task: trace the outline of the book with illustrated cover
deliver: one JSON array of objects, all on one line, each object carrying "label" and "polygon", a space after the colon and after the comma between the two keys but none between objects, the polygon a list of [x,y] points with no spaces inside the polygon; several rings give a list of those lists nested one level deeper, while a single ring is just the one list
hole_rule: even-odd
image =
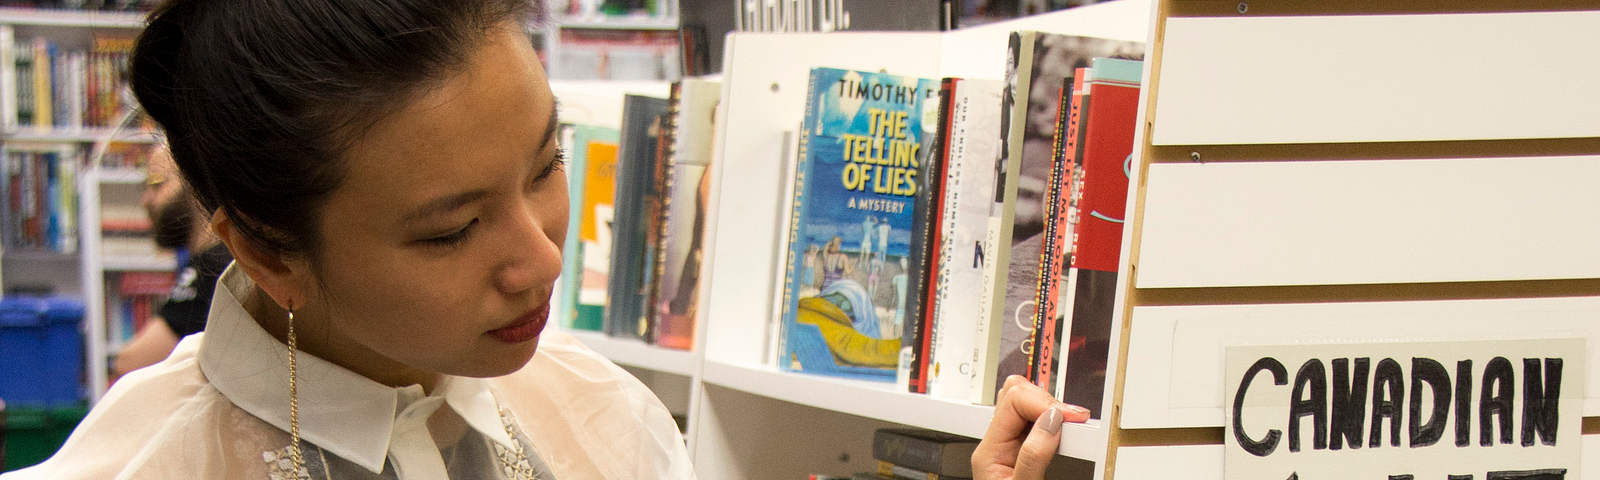
[{"label": "book with illustrated cover", "polygon": [[720,97],[720,83],[686,78],[679,88],[672,148],[670,198],[668,202],[659,268],[658,292],[653,307],[656,312],[655,343],[665,347],[688,350],[692,348],[700,287],[700,266],[710,181],[708,173],[712,160],[713,116]]},{"label": "book with illustrated cover", "polygon": [[899,363],[904,325],[921,299],[901,286],[918,284],[910,267],[912,239],[917,207],[928,152],[922,141],[933,126],[923,123],[924,104],[938,89],[933,80],[880,73],[814,67],[811,74],[794,183],[787,268],[783,282],[779,366],[785,370],[893,382]]},{"label": "book with illustrated cover", "polygon": [[[590,158],[597,153],[609,153],[608,157],[594,164],[598,166],[604,164],[608,170],[614,166],[616,144],[620,133],[615,129],[582,125],[567,125],[561,132],[561,143],[567,163],[566,169],[570,201],[567,234],[563,249],[563,268],[561,278],[562,299],[558,303],[561,307],[557,315],[559,325],[568,329],[600,330],[600,315],[597,311],[580,321],[583,290],[587,252],[594,248],[595,214],[594,210],[599,204],[599,195],[594,195],[592,204],[589,188],[606,190],[605,205],[610,203],[611,176],[592,174]],[[591,292],[586,304],[604,308],[604,292],[602,280],[597,298]],[[602,144],[598,149],[591,148],[591,144]],[[591,187],[588,182],[592,179],[598,182]]]},{"label": "book with illustrated cover", "polygon": [[643,340],[650,337],[649,324],[644,308],[648,301],[651,267],[653,258],[652,228],[659,219],[655,212],[656,191],[663,182],[658,181],[659,163],[659,142],[662,131],[661,120],[667,111],[667,99],[630,94],[624,96],[621,139],[616,166],[616,189],[614,217],[611,230],[613,235],[605,309],[605,333],[611,336]]},{"label": "book with illustrated cover", "polygon": [[934,326],[931,340],[928,395],[965,401],[969,399],[974,376],[974,334],[985,313],[980,310],[979,297],[986,259],[984,242],[995,179],[994,165],[999,153],[1001,95],[1004,85],[1000,81],[951,78],[952,90],[944,152],[946,169],[939,226],[938,274],[930,288],[934,302],[930,307]]},{"label": "book with illustrated cover", "polygon": [[579,230],[579,250],[573,254],[581,260],[581,275],[578,279],[578,287],[573,324],[574,329],[602,331],[604,323],[604,311],[607,299],[612,245],[612,229],[614,210],[619,132],[613,130],[602,133],[609,141],[591,139],[585,145],[584,187],[582,194],[582,209],[569,215],[581,215]]},{"label": "book with illustrated cover", "polygon": [[1053,163],[1054,128],[1060,101],[1059,88],[1065,78],[1094,58],[1117,56],[1142,57],[1143,43],[1026,31],[1014,32],[1010,39],[1007,78],[1008,93],[1004,97],[1002,156],[995,169],[999,176],[991,206],[989,239],[994,243],[992,275],[988,275],[987,324],[979,338],[979,350],[985,364],[973,402],[991,406],[999,389],[1009,375],[1028,376],[1031,366],[1040,263],[1049,181]]},{"label": "book with illustrated cover", "polygon": [[1110,378],[1108,366],[1112,352],[1114,309],[1126,199],[1130,180],[1127,164],[1133,152],[1143,62],[1097,57],[1085,86],[1091,101],[1086,112],[1087,132],[1084,138],[1082,195],[1079,204],[1080,218],[1075,230],[1076,243],[1073,256],[1073,307],[1065,370],[1062,376],[1063,401],[1088,408],[1092,418],[1102,418],[1102,400]]}]

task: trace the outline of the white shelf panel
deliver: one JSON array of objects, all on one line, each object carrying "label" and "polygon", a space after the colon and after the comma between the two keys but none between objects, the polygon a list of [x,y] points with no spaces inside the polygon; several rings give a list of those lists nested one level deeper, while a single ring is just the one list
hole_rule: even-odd
[{"label": "white shelf panel", "polygon": [[553,23],[561,28],[576,29],[607,29],[630,30],[675,30],[679,28],[677,18],[631,17],[610,17],[588,18],[565,16],[554,18]]},{"label": "white shelf panel", "polygon": [[145,24],[146,12],[138,12],[81,10],[6,7],[0,9],[0,23],[23,25],[113,28],[142,28]]},{"label": "white shelf panel", "polygon": [[102,257],[102,269],[108,271],[133,271],[156,272],[171,272],[176,270],[176,258],[171,255],[139,256],[135,255],[109,255]]},{"label": "white shelf panel", "polygon": [[[49,143],[68,143],[95,142],[100,140],[111,133],[111,129],[102,127],[64,128],[43,131],[30,127],[22,127],[17,130],[5,134],[6,141],[19,141]],[[145,132],[124,130],[114,141],[125,143],[155,143],[155,137]]]},{"label": "white shelf panel", "polygon": [[[767,397],[843,413],[977,438],[983,438],[995,408],[947,400],[901,391],[892,384],[781,372],[769,367],[751,367],[731,364],[706,359],[702,378],[708,383]],[[1088,424],[1068,424],[1063,427],[1060,455],[1096,461],[1102,461],[1106,448],[1106,434],[1095,420]]]},{"label": "white shelf panel", "polygon": [[647,344],[640,341],[614,338],[598,332],[576,331],[566,331],[594,351],[606,357],[616,364],[685,376],[692,376],[695,369],[695,358],[692,352],[661,347]]},{"label": "white shelf panel", "polygon": [[[1153,145],[1320,143],[1600,137],[1600,91],[1591,87],[1600,81],[1600,70],[1587,60],[1600,56],[1600,11],[1555,12],[1410,15],[1350,15],[1266,17],[1170,18],[1165,24],[1160,81],[1151,137]],[[1498,91],[1512,95],[1516,101],[1496,101]]]},{"label": "white shelf panel", "polygon": [[142,169],[130,168],[103,168],[100,172],[100,184],[106,184],[129,185],[139,185],[145,183],[147,177],[146,173]]},{"label": "white shelf panel", "polygon": [[[1190,445],[1186,446],[1162,446],[1122,447],[1118,449],[1116,480],[1162,480],[1180,478],[1191,480],[1224,480],[1224,445]],[[1600,435],[1584,435],[1582,439],[1583,458],[1591,459],[1600,458]],[[1586,465],[1580,476],[1573,480],[1600,480],[1600,468],[1591,468]]]},{"label": "white shelf panel", "polygon": [[[1154,164],[1149,167],[1137,281],[1140,288],[1498,281],[1600,277],[1600,258],[1587,246],[1600,236],[1600,195],[1590,179],[1600,178],[1600,156],[1585,156],[1391,160],[1180,163]],[[1493,261],[1463,261],[1482,256]]]}]

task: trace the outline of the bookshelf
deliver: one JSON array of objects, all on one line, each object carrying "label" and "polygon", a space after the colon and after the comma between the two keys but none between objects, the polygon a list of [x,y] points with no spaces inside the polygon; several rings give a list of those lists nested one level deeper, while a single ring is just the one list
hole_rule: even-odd
[{"label": "bookshelf", "polygon": [[599,2],[550,2],[550,8],[553,13],[545,26],[536,33],[542,40],[548,77],[555,80],[596,80],[651,81],[673,80],[681,76],[681,61],[677,46],[678,40],[676,31],[679,27],[677,0],[655,0],[658,11],[652,13],[608,14],[597,11]]},{"label": "bookshelf", "polygon": [[100,246],[101,199],[128,203],[135,209],[143,187],[144,173],[131,169],[103,171],[88,160],[97,146],[108,143],[147,145],[154,142],[153,136],[130,129],[119,134],[108,127],[76,125],[41,127],[17,124],[18,88],[16,46],[43,37],[64,50],[89,49],[98,35],[134,36],[144,24],[144,12],[70,10],[0,7],[0,87],[0,111],[5,112],[4,129],[0,134],[5,149],[58,150],[63,161],[78,164],[74,184],[76,191],[77,247],[69,254],[28,253],[9,251],[4,254],[4,282],[7,287],[20,284],[42,285],[60,294],[85,299],[86,378],[90,403],[98,400],[105,392],[110,357],[116,349],[108,335],[106,303],[107,272],[138,271],[171,271],[175,265],[171,256],[102,256]]}]

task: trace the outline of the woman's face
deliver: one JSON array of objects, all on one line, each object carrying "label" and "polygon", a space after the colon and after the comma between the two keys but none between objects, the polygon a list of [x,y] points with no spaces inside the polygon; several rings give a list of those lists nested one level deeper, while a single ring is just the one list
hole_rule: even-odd
[{"label": "woman's face", "polygon": [[307,309],[327,318],[331,341],[345,344],[337,348],[377,355],[412,368],[446,374],[482,377],[503,375],[521,368],[535,352],[539,334],[549,316],[549,300],[559,272],[568,214],[566,181],[558,156],[554,99],[529,40],[511,27],[490,32],[491,38],[473,53],[464,68],[365,133],[346,155],[347,169],[343,184],[330,198],[319,218],[323,241],[315,276],[320,287],[308,289]]}]

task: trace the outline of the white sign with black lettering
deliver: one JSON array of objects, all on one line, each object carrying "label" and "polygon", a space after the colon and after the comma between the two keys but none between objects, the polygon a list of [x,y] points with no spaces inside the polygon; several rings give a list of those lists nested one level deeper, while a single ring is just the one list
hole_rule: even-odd
[{"label": "white sign with black lettering", "polygon": [[1226,347],[1226,394],[1227,409],[1225,478],[1236,480],[1579,480],[1585,346],[1582,338],[1535,340],[1318,344]]}]

